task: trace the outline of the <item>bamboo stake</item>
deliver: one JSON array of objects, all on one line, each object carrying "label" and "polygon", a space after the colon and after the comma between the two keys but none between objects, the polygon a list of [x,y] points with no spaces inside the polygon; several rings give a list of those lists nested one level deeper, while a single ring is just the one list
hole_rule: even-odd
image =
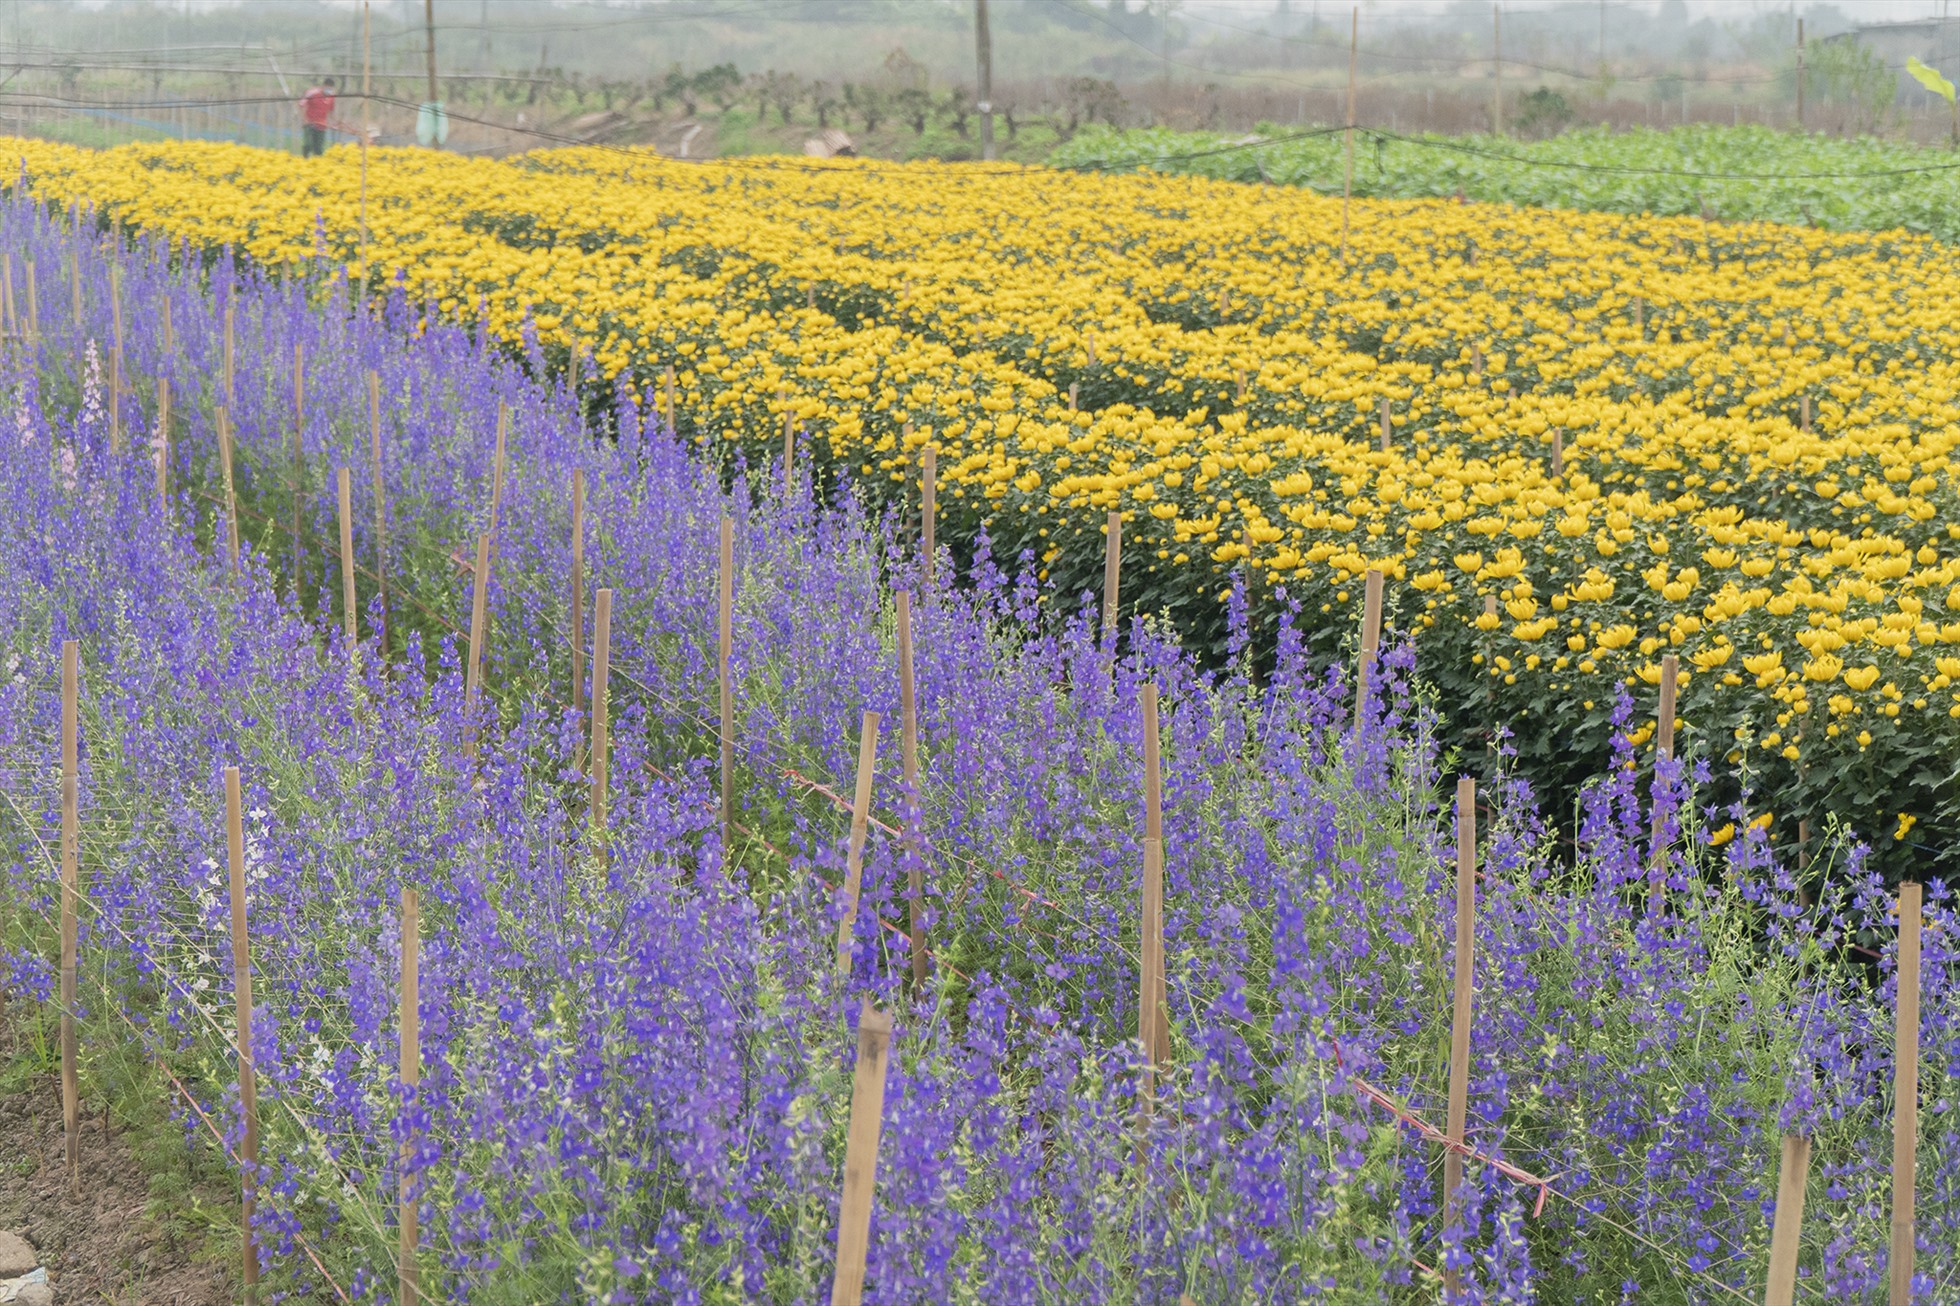
[{"label": "bamboo stake", "polygon": [[225,767],[224,775],[227,812],[231,927],[236,1017],[236,1047],[239,1058],[239,1093],[244,1133],[240,1149],[242,1179],[244,1299],[249,1303],[256,1301],[259,1274],[258,1251],[252,1229],[255,1209],[259,1129],[254,1068],[251,1051],[253,1008],[250,954],[246,913],[246,869],[242,822],[242,803],[239,768]]},{"label": "bamboo stake", "polygon": [[231,570],[236,573],[240,566],[240,544],[232,449],[228,409],[220,405],[217,411],[218,440],[226,500],[227,542]]},{"label": "bamboo stake", "polygon": [[1156,1070],[1168,1063],[1168,1022],[1165,999],[1163,848],[1160,838],[1146,837],[1143,841],[1143,875],[1140,922],[1141,936],[1139,1010],[1139,1035],[1146,1063],[1145,1082],[1153,1089]]},{"label": "bamboo stake", "polygon": [[[902,775],[904,783],[916,810],[921,802],[917,742],[916,693],[910,591],[897,591],[897,640],[900,675]],[[926,944],[924,920],[924,874],[922,841],[919,837],[917,817],[907,817],[905,834],[908,856],[908,886],[911,897],[909,919],[911,976],[916,989],[923,990],[926,980]]]},{"label": "bamboo stake", "polygon": [[924,568],[924,580],[928,586],[933,582],[936,563],[935,528],[936,522],[936,446],[928,445],[922,452],[922,530],[921,545]]},{"label": "bamboo stake", "polygon": [[593,700],[591,727],[591,825],[595,837],[603,835],[608,822],[609,712],[609,652],[613,589],[603,588],[596,591],[594,611]]},{"label": "bamboo stake", "polygon": [[352,537],[351,472],[344,466],[337,470],[338,519],[340,547],[344,628],[351,656],[358,659],[358,628],[355,571]]},{"label": "bamboo stake", "polygon": [[1783,1137],[1764,1306],[1790,1306],[1793,1300],[1801,1238],[1801,1226],[1806,1194],[1811,1141],[1805,1136],[1787,1134]]},{"label": "bamboo stake", "polygon": [[[1454,986],[1446,1130],[1447,1138],[1458,1144],[1465,1143],[1472,1002],[1476,857],[1476,786],[1473,778],[1461,777],[1457,784],[1456,809],[1458,830]],[[1462,1182],[1462,1154],[1451,1148],[1444,1155],[1443,1176],[1444,1226],[1453,1220],[1457,1205],[1456,1193]]]},{"label": "bamboo stake", "polygon": [[[400,1055],[399,1067],[405,1102],[412,1097],[420,1076],[419,1025],[419,902],[417,889],[403,887],[401,897]],[[408,1166],[414,1150],[413,1138],[405,1133],[400,1149],[399,1200],[398,1301],[404,1306],[415,1306],[419,1295],[419,1268],[416,1261],[419,1243],[418,1210]]]},{"label": "bamboo stake", "polygon": [[470,649],[466,672],[466,708],[473,711],[478,702],[482,670],[484,634],[487,617],[487,589],[490,567],[490,536],[486,533],[478,537],[474,572],[470,629]]},{"label": "bamboo stake", "polygon": [[830,1300],[831,1306],[860,1306],[864,1283],[871,1211],[874,1197],[891,1026],[890,1015],[875,1010],[867,996],[861,1008],[858,1030],[858,1045],[841,1196],[834,1280]]},{"label": "bamboo stake", "polygon": [[1922,885],[1912,882],[1900,884],[1898,908],[1900,927],[1897,967],[1898,983],[1895,1013],[1895,1098],[1893,1128],[1891,1235],[1889,1262],[1889,1299],[1891,1306],[1909,1306],[1915,1258],[1916,1154],[1918,1135],[1918,1106]]},{"label": "bamboo stake", "polygon": [[1678,659],[1675,654],[1670,653],[1663,656],[1661,666],[1660,697],[1657,724],[1657,748],[1660,756],[1671,759],[1674,753],[1675,717],[1677,691]]},{"label": "bamboo stake", "polygon": [[721,815],[725,873],[734,869],[728,863],[734,847],[734,724],[732,671],[733,519],[723,516],[720,523],[718,571],[717,655],[720,717],[719,755]]},{"label": "bamboo stake", "polygon": [[862,719],[859,758],[847,853],[847,862],[843,892],[846,908],[837,929],[837,969],[840,979],[849,976],[853,937],[860,894],[863,850],[865,846],[874,774],[880,715],[874,712],[864,712]]},{"label": "bamboo stake", "polygon": [[1105,566],[1103,592],[1103,628],[1105,632],[1115,631],[1118,620],[1122,519],[1121,512],[1110,511],[1106,520]]},{"label": "bamboo stake", "polygon": [[293,591],[296,602],[300,593],[303,563],[302,534],[302,500],[304,492],[303,419],[303,354],[301,345],[295,342],[293,364],[294,421],[292,441],[292,537]]},{"label": "bamboo stake", "polygon": [[171,391],[168,376],[160,373],[157,378],[157,447],[155,451],[157,490],[160,509],[168,509],[168,471],[170,455]]},{"label": "bamboo stake", "polygon": [[79,641],[66,639],[62,644],[61,765],[61,906],[60,1017],[61,1077],[65,1154],[70,1195],[79,1195],[79,1126],[78,1041],[74,1018],[77,1001],[79,865],[79,789],[78,768],[79,702]]},{"label": "bamboo stake", "polygon": [[509,410],[508,405],[500,398],[498,405],[495,446],[492,474],[492,493],[490,509],[489,529],[493,539],[498,529],[504,486],[506,462],[506,440]]},{"label": "bamboo stake", "polygon": [[380,386],[378,372],[370,368],[368,376],[371,436],[370,457],[375,507],[376,540],[375,545],[375,572],[382,611],[382,621],[379,637],[380,653],[385,662],[388,653],[391,618],[387,577],[386,491],[382,474]]},{"label": "bamboo stake", "polygon": [[783,397],[784,401],[783,442],[783,480],[785,501],[792,496],[794,485],[795,445],[794,414],[788,407],[786,392]]},{"label": "bamboo stake", "polygon": [[[1675,716],[1677,693],[1678,657],[1670,652],[1662,657],[1659,702],[1656,723],[1657,764],[1662,759],[1672,760],[1674,754]],[[1650,841],[1656,845],[1650,869],[1650,910],[1657,910],[1664,900],[1666,889],[1666,855],[1658,847],[1661,829],[1660,815],[1657,810],[1653,820]],[[1657,771],[1655,785],[1657,790],[1661,780]]]},{"label": "bamboo stake", "polygon": [[1360,657],[1358,662],[1355,707],[1355,726],[1358,730],[1363,719],[1365,701],[1378,653],[1383,601],[1383,573],[1377,569],[1371,569],[1366,573],[1365,582]]},{"label": "bamboo stake", "polygon": [[571,705],[574,712],[582,711],[584,703],[583,665],[584,631],[584,519],[586,489],[584,468],[574,469],[572,490],[571,563],[568,626],[571,636]]}]

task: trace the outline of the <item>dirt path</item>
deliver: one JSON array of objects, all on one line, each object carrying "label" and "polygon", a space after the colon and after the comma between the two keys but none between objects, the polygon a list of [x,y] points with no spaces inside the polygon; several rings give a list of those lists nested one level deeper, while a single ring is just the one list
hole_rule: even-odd
[{"label": "dirt path", "polygon": [[[132,1151],[130,1128],[113,1126],[105,1132],[101,1101],[85,1101],[80,1150],[80,1197],[69,1196],[65,1165],[58,1076],[42,1073],[26,1078],[24,1087],[0,1094],[0,1268],[0,1300],[5,1300],[20,1260],[31,1256],[45,1273],[51,1296],[30,1287],[15,1299],[23,1303],[115,1303],[133,1306],[217,1306],[233,1298],[223,1270],[192,1257],[202,1243],[198,1207],[220,1198],[213,1183],[185,1177],[160,1184]],[[17,1065],[16,1029],[0,1020],[0,1067]],[[159,1103],[152,1130],[176,1130]]]}]

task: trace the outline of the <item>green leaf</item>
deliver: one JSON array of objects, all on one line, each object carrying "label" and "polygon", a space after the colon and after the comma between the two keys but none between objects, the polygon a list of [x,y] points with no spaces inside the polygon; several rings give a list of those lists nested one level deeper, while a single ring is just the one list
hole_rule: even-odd
[{"label": "green leaf", "polygon": [[1915,57],[1908,57],[1907,70],[1923,87],[1936,93],[1951,102],[1955,100],[1956,93],[1954,84],[1936,70],[1923,63]]}]

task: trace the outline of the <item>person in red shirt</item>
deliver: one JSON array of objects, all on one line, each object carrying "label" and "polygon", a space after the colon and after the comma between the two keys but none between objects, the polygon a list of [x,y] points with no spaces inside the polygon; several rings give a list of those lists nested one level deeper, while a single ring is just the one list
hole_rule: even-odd
[{"label": "person in red shirt", "polygon": [[335,83],[333,77],[327,77],[306,91],[300,101],[303,123],[302,157],[312,157],[323,154],[327,131],[333,113],[335,101],[334,91]]}]

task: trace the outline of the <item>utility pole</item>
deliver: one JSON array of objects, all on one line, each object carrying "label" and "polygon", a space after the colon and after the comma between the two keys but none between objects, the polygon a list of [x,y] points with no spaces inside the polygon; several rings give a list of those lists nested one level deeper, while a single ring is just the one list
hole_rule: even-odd
[{"label": "utility pole", "polygon": [[980,116],[980,134],[982,159],[990,161],[995,158],[991,88],[992,61],[988,6],[988,0],[975,0],[975,29],[977,64],[978,96],[977,108]]},{"label": "utility pole", "polygon": [[1493,135],[1503,135],[1502,101],[1501,10],[1499,5],[1493,4],[1493,92],[1491,116]]},{"label": "utility pole", "polygon": [[425,22],[427,65],[427,98],[432,104],[439,99],[438,88],[434,18],[433,11],[434,0],[425,0]]},{"label": "utility pole", "polygon": [[1797,23],[1796,77],[1796,118],[1799,131],[1804,128],[1805,70],[1805,47],[1803,18],[1798,18]]},{"label": "utility pole", "polygon": [[1358,38],[1358,5],[1351,10],[1351,33],[1347,107],[1347,125],[1345,135],[1345,162],[1340,257],[1343,263],[1347,260],[1350,221],[1349,216],[1352,186],[1354,133],[1356,122],[1356,77]]}]

